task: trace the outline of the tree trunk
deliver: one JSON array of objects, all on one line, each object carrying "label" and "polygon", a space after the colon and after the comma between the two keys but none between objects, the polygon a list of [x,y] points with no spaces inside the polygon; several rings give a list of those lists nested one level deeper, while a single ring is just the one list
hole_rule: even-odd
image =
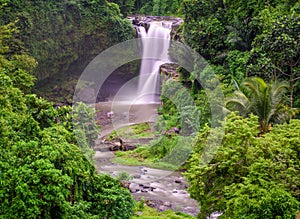
[{"label": "tree trunk", "polygon": [[290,107],[293,108],[293,93],[294,85],[293,74],[293,70],[291,66],[290,68]]}]

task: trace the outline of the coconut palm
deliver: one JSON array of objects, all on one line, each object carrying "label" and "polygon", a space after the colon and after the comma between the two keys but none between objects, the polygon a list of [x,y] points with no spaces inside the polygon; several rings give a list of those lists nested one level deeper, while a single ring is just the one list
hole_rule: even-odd
[{"label": "coconut palm", "polygon": [[260,125],[261,133],[265,133],[269,130],[273,123],[281,123],[289,119],[296,114],[296,110],[291,108],[286,104],[288,100],[285,94],[288,89],[288,84],[285,82],[272,82],[268,84],[262,79],[257,77],[253,77],[245,80],[242,84],[242,89],[238,88],[234,93],[233,97],[229,98],[226,102],[226,107],[231,111],[239,111],[240,115],[247,116],[252,113],[258,116]]}]

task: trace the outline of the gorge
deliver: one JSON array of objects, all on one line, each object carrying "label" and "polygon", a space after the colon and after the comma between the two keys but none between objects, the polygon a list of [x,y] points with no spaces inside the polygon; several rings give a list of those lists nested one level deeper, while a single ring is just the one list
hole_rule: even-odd
[{"label": "gorge", "polygon": [[300,218],[300,128],[300,2],[295,0],[267,1],[183,0],[44,0],[3,0],[0,4],[0,155],[0,218],[50,218],[56,219],[67,218],[176,219],[248,218],[252,219],[281,218],[289,219]]},{"label": "gorge", "polygon": [[[108,173],[114,177],[123,172],[128,173],[133,179],[129,181],[128,187],[135,198],[139,200],[143,199],[148,205],[156,208],[160,211],[171,209],[175,211],[180,211],[190,215],[197,216],[199,209],[197,202],[190,198],[186,189],[188,185],[180,172],[160,169],[155,169],[144,166],[131,166],[114,163],[115,154],[111,150],[112,144],[107,140],[112,132],[115,132],[117,136],[127,143],[134,139],[123,138],[119,132],[120,128],[130,129],[133,124],[149,123],[153,126],[156,121],[157,113],[157,109],[160,105],[160,88],[162,81],[160,81],[160,69],[162,64],[171,63],[168,55],[168,51],[171,38],[170,34],[174,21],[166,20],[155,20],[154,16],[152,20],[145,23],[141,22],[135,26],[138,36],[141,40],[143,57],[152,57],[150,58],[142,59],[139,75],[132,83],[128,82],[123,85],[113,98],[111,102],[98,102],[95,107],[101,112],[98,116],[103,123],[100,139],[97,141],[95,158],[98,171],[104,173]],[[135,139],[138,142],[142,142],[144,138]],[[156,139],[161,138],[156,134]]]}]

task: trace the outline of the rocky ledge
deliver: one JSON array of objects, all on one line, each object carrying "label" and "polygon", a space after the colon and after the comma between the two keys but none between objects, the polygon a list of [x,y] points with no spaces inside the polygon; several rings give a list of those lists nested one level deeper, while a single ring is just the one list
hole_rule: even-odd
[{"label": "rocky ledge", "polygon": [[127,18],[131,21],[134,26],[144,26],[146,30],[146,32],[149,28],[152,21],[167,21],[172,23],[172,28],[171,35],[172,39],[181,41],[180,40],[182,39],[181,34],[181,32],[177,30],[184,21],[182,18],[178,18],[169,16],[157,16],[139,15],[133,15]]}]

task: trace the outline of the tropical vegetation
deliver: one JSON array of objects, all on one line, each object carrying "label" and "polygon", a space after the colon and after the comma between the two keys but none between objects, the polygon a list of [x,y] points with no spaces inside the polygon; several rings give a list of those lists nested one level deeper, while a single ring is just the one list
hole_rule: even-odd
[{"label": "tropical vegetation", "polygon": [[226,107],[231,109],[233,111],[239,111],[241,115],[248,116],[252,113],[258,116],[260,127],[261,133],[265,133],[270,130],[272,124],[277,123],[282,123],[287,121],[293,117],[296,113],[296,109],[290,108],[288,104],[288,100],[286,96],[286,92],[288,88],[287,83],[283,82],[273,82],[266,84],[264,80],[260,78],[247,78],[242,84],[244,92],[240,89],[234,92],[233,97],[229,98],[225,103]]},{"label": "tropical vegetation", "polygon": [[[143,202],[135,203],[128,189],[122,187],[119,181],[131,179],[128,174],[122,173],[115,179],[97,172],[93,159],[95,141],[101,128],[93,118],[95,113],[87,104],[79,103],[75,109],[70,108],[75,83],[85,66],[100,52],[114,44],[135,37],[135,32],[126,16],[137,14],[174,15],[184,18],[184,22],[177,31],[180,40],[202,56],[210,66],[202,69],[194,60],[187,60],[193,63],[194,69],[190,72],[180,66],[177,70],[179,77],[163,82],[161,96],[163,104],[159,109],[159,115],[154,134],[150,133],[148,124],[141,124],[121,131],[126,138],[162,135],[145,146],[138,146],[136,150],[128,152],[117,152],[115,161],[140,165],[181,170],[191,185],[189,189],[191,197],[198,201],[200,208],[199,218],[206,218],[216,212],[222,213],[221,218],[295,218],[300,210],[300,122],[299,117],[300,95],[300,2],[295,0],[259,1],[225,0],[187,0],[183,1],[155,0],[151,1],[137,0],[121,0],[36,1],[0,0],[0,218],[185,218],[193,218],[186,215],[169,211],[161,213],[149,208]],[[224,102],[212,88],[219,83],[225,97]],[[43,85],[50,83],[55,84],[51,92],[43,90]],[[60,94],[55,104],[49,101],[54,93]],[[210,116],[217,109],[224,113],[216,118]],[[126,74],[136,72],[126,65],[123,69],[131,69]],[[211,106],[212,99],[219,103]],[[114,138],[117,132],[113,132],[109,137]],[[179,58],[181,51],[175,51]]]},{"label": "tropical vegetation", "polygon": [[[35,79],[33,75],[38,63],[25,48],[17,36],[21,31],[18,21],[0,26],[0,140],[0,182],[0,218],[130,218],[134,208],[134,202],[129,191],[121,187],[119,182],[107,175],[99,175],[91,160],[92,152],[88,140],[95,140],[95,133],[98,129],[97,124],[90,124],[89,132],[73,126],[77,124],[72,123],[71,108],[67,106],[63,106],[55,108],[53,104],[31,93],[31,89],[34,84]],[[80,112],[72,112],[75,116],[80,113],[84,117],[92,117],[88,106],[82,105]],[[8,10],[9,2],[1,5],[1,10]],[[78,135],[82,141],[78,143]],[[78,133],[74,133],[75,129]]]}]

